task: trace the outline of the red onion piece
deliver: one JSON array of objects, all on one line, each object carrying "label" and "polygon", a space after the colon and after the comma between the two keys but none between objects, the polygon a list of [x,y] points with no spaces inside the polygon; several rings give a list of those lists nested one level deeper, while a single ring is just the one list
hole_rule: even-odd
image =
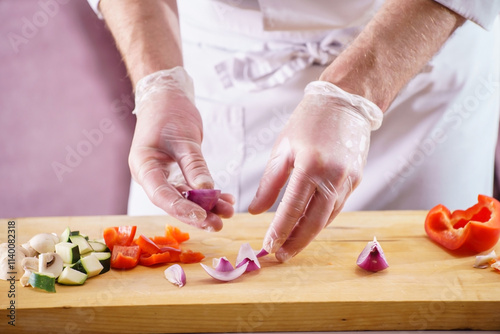
[{"label": "red onion piece", "polygon": [[249,243],[245,243],[241,245],[236,261],[236,268],[238,268],[242,266],[247,263],[248,263],[247,270],[245,271],[250,271],[257,270],[261,268],[261,266],[254,251],[251,247]]},{"label": "red onion piece", "polygon": [[265,256],[269,254],[263,247],[261,250],[257,252],[256,250],[256,257],[259,258]]},{"label": "red onion piece", "polygon": [[207,211],[212,210],[216,204],[220,196],[221,192],[220,190],[210,189],[193,189],[182,193],[184,194],[182,195],[187,199],[197,204]]},{"label": "red onion piece", "polygon": [[181,251],[181,250],[176,248],[170,247],[161,247],[159,251],[163,253],[167,251],[172,252],[176,252],[180,253]]},{"label": "red onion piece", "polygon": [[222,272],[226,272],[234,270],[234,269],[232,265],[227,259],[226,257],[221,257],[223,258],[217,258],[213,259],[213,268],[218,271]]},{"label": "red onion piece", "polygon": [[382,248],[374,236],[374,240],[368,243],[359,256],[357,260],[357,265],[363,269],[375,272],[380,271],[385,269],[389,266],[386,259]]},{"label": "red onion piece", "polygon": [[167,280],[173,284],[174,284],[180,287],[184,286],[186,283],[186,278],[185,273],[181,266],[179,264],[175,264],[165,269],[164,274]]},{"label": "red onion piece", "polygon": [[215,279],[222,281],[231,281],[241,276],[246,271],[248,264],[249,263],[246,263],[240,267],[232,270],[230,271],[219,271],[214,268],[211,268],[201,263],[200,264],[203,268],[209,275]]}]

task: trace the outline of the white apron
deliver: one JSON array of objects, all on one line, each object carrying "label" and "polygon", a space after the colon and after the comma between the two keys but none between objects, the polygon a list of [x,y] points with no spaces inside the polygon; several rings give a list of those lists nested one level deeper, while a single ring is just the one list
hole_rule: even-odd
[{"label": "white apron", "polygon": [[[381,5],[377,0],[336,1],[266,0],[179,0],[179,8],[185,67],[194,80],[197,106],[204,121],[204,138],[202,149],[217,187],[236,196],[236,211],[245,212],[255,193],[273,144],[290,115],[303,96],[303,90],[307,83],[317,79],[326,66],[359,32]],[[401,92],[385,115],[382,127],[372,134],[371,147],[362,182],[347,201],[343,210],[428,209],[439,203],[455,208],[465,208],[474,203],[478,193],[492,195],[495,144],[498,131],[499,97],[499,26],[497,21],[492,32],[487,32],[474,24],[468,22],[457,31],[434,59]],[[163,214],[162,210],[151,204],[141,187],[132,181],[129,205],[129,215]],[[271,209],[275,211],[280,198]]]}]

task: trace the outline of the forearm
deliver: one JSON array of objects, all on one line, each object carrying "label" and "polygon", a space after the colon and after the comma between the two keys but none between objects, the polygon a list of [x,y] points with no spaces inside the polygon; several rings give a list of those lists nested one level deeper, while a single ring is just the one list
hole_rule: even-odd
[{"label": "forearm", "polygon": [[376,104],[385,112],[403,86],[416,75],[440,48],[458,26],[464,23],[465,19],[441,5],[429,0],[411,0],[407,1],[393,0],[387,0],[380,10],[353,43],[322,73],[320,80],[330,81],[348,92],[363,96]]},{"label": "forearm", "polygon": [[176,0],[101,0],[100,9],[122,55],[128,70],[133,86],[143,77],[158,70],[167,69],[182,65],[182,56]]}]

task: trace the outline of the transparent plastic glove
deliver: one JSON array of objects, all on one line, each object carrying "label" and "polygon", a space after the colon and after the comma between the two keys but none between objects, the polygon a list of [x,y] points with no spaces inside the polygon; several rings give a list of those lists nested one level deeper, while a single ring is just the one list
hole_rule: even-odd
[{"label": "transparent plastic glove", "polygon": [[222,226],[221,218],[232,217],[234,198],[229,194],[223,194],[213,210],[208,212],[182,196],[182,192],[190,189],[213,188],[214,184],[201,151],[202,133],[202,121],[199,113],[194,104],[194,92],[192,80],[182,67],[159,71],[145,77],[138,82],[136,88],[136,106],[134,112],[138,117],[129,157],[129,164],[133,178],[142,186],[152,202],[170,215],[186,223],[208,230],[220,230]]},{"label": "transparent plastic glove", "polygon": [[328,82],[316,81],[309,84],[305,90],[305,96],[294,111],[277,141],[273,149],[255,197],[249,207],[251,213],[256,214],[268,210],[276,200],[281,189],[289,179],[285,193],[264,239],[264,248],[271,253],[275,253],[278,260],[285,261],[294,256],[309,244],[322,229],[330,223],[341,210],[347,198],[360,182],[368,151],[371,131],[380,128],[383,115],[381,110],[373,103],[360,96],[350,94]]}]

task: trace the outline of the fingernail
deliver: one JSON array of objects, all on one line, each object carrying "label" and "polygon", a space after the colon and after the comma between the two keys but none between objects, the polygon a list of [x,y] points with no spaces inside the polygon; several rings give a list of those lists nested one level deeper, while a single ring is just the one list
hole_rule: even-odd
[{"label": "fingernail", "polygon": [[202,174],[203,175],[199,175],[195,180],[195,183],[198,187],[203,188],[213,188],[214,184],[214,182],[212,178],[208,175]]},{"label": "fingernail", "polygon": [[276,256],[277,260],[281,262],[285,262],[292,258],[293,256],[293,255],[289,253],[284,251],[279,251],[281,252],[277,252],[275,256]]}]

